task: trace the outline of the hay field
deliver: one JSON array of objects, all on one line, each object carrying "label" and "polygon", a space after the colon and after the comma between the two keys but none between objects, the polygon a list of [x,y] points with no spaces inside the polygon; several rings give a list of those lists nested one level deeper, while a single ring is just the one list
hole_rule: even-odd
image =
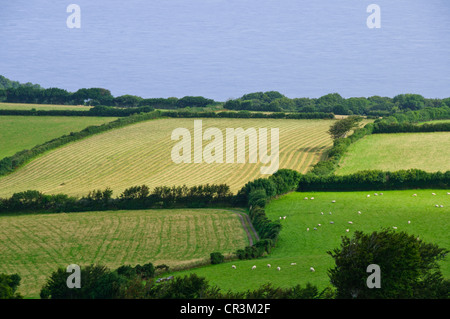
[{"label": "hay field", "polygon": [[247,236],[237,215],[232,211],[221,209],[178,209],[169,210],[116,211],[98,212],[45,214],[31,214],[0,216],[0,273],[18,273],[22,278],[19,291],[27,297],[38,297],[40,289],[48,276],[59,267],[66,267],[70,264],[87,265],[92,263],[105,265],[111,268],[116,268],[125,264],[135,265],[151,262],[155,265],[166,264],[172,267],[207,261],[211,252],[217,251],[227,254],[248,245]]},{"label": "hay field", "polygon": [[[42,191],[46,193],[63,193],[71,195],[84,195],[94,189],[111,187],[116,195],[131,186],[146,184],[150,187],[177,185],[185,184],[189,186],[210,183],[227,183],[234,192],[241,188],[248,181],[267,176],[260,173],[260,168],[267,164],[248,162],[248,149],[246,163],[187,163],[175,164],[171,158],[171,149],[179,142],[170,140],[172,131],[177,128],[188,128],[193,136],[194,119],[161,119],[139,123],[93,136],[57,149],[43,155],[11,174],[0,178],[0,197],[9,196],[16,192],[31,189]],[[279,168],[290,168],[304,173],[323,156],[323,152],[332,145],[331,138],[326,132],[334,120],[297,120],[275,119],[203,119],[203,133],[207,127],[217,127],[225,134],[226,128],[270,128],[279,128],[280,135],[279,146]],[[205,141],[203,147],[210,143]],[[268,141],[270,147],[270,132]]]}]

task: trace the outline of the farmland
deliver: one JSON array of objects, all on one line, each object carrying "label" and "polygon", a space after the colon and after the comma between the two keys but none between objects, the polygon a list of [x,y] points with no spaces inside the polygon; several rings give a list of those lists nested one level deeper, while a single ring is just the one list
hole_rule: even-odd
[{"label": "farmland", "polygon": [[155,210],[102,212],[19,215],[0,216],[0,249],[2,257],[0,261],[0,273],[19,273],[22,278],[20,290],[26,297],[38,297],[39,290],[47,277],[59,267],[65,267],[72,263],[83,265],[99,263],[115,269],[124,264],[143,264],[149,262],[177,267],[207,260],[211,252],[218,251],[227,254],[248,244],[248,240],[238,216],[232,211],[220,209],[185,210]]},{"label": "farmland", "polygon": [[390,171],[413,168],[420,169],[431,172],[450,170],[450,132],[434,132],[432,133],[407,133],[385,134],[375,134],[367,136],[360,140],[349,146],[348,151],[341,161],[336,174],[343,175],[362,170],[375,169]]},{"label": "farmland", "polygon": [[[175,164],[171,158],[171,151],[176,142],[171,140],[171,132],[177,128],[193,129],[193,119],[161,119],[136,124],[102,133],[62,147],[41,156],[17,171],[0,179],[0,196],[8,196],[15,192],[34,189],[48,193],[63,193],[71,195],[83,195],[94,189],[111,187],[116,194],[131,186],[145,184],[149,187],[179,185],[185,184],[189,186],[210,183],[227,183],[234,193],[247,182],[262,176],[260,172],[261,163],[232,163],[226,164],[210,163]],[[280,132],[279,168],[288,168],[304,172],[323,157],[323,152],[332,145],[331,137],[326,133],[333,120],[237,119],[203,119],[203,128],[216,127],[223,131],[227,128],[244,128],[254,127],[279,128]]]},{"label": "farmland", "polygon": [[[326,270],[334,266],[334,261],[326,252],[338,247],[341,241],[341,236],[351,236],[356,229],[366,233],[396,226],[397,230],[416,235],[426,242],[437,243],[440,247],[449,248],[448,225],[450,221],[450,197],[445,190],[408,190],[406,191],[385,191],[382,195],[374,196],[373,192],[333,192],[291,193],[271,202],[266,209],[268,217],[273,220],[285,215],[287,220],[282,220],[283,227],[276,247],[268,257],[254,260],[236,261],[175,273],[175,275],[182,275],[194,272],[201,276],[205,276],[212,284],[217,285],[224,290],[243,291],[255,288],[262,284],[270,282],[277,286],[289,287],[300,283],[303,287],[308,281],[322,289],[330,285]],[[448,258],[440,264],[444,276],[450,279],[450,259]],[[314,267],[316,271],[311,273],[309,267]],[[231,269],[231,264],[236,265],[236,270]],[[255,270],[251,270],[253,264],[257,266]],[[303,198],[314,196],[313,200]],[[275,270],[278,266],[282,267],[280,271]],[[372,193],[370,199],[365,196]],[[266,267],[269,262],[273,267]],[[436,204],[445,206],[437,208]],[[298,265],[291,266],[292,261]],[[412,197],[413,192],[418,197]]]},{"label": "farmland", "polygon": [[32,110],[32,109],[45,111],[52,110],[72,110],[87,111],[91,108],[90,106],[74,105],[65,105],[43,104],[31,104],[11,103],[0,103],[0,110]]},{"label": "farmland", "polygon": [[77,117],[43,116],[0,116],[0,159],[5,157],[14,155],[17,152],[34,147],[34,146],[69,133],[79,131],[90,125],[98,125],[112,121],[116,118],[109,117]]}]

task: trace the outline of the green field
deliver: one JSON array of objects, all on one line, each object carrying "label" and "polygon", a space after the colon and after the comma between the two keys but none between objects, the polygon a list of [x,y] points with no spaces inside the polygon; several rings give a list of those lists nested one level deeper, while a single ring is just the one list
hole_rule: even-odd
[{"label": "green field", "polygon": [[40,110],[78,110],[87,111],[91,108],[90,106],[74,105],[64,105],[42,104],[33,104],[11,103],[0,103],[0,110],[29,110],[33,109]]},{"label": "green field", "polygon": [[117,118],[109,117],[70,117],[48,116],[0,116],[0,159],[14,154],[25,149],[30,149],[37,145],[69,133],[79,131],[91,125],[100,125],[114,120]]},{"label": "green field", "polygon": [[433,132],[431,133],[407,133],[385,134],[375,134],[367,136],[349,146],[347,153],[344,155],[336,172],[339,175],[344,175],[363,170],[379,170],[392,171],[415,168],[431,172],[450,170],[450,132]]},{"label": "green field", "polygon": [[[33,189],[49,193],[63,193],[73,195],[84,195],[94,189],[110,187],[118,194],[130,186],[145,184],[152,188],[157,186],[186,185],[190,186],[211,183],[227,183],[235,193],[247,182],[266,175],[260,174],[261,163],[248,163],[248,150],[246,163],[190,163],[175,164],[171,158],[171,150],[178,141],[171,141],[171,132],[177,128],[188,128],[192,133],[194,119],[161,119],[140,123],[102,133],[61,147],[43,155],[11,174],[0,178],[0,197],[9,196],[15,192]],[[252,127],[279,128],[280,133],[279,148],[279,168],[290,168],[304,173],[323,156],[323,152],[332,144],[331,138],[326,132],[334,120],[239,119],[203,119],[203,131],[209,127],[217,127],[223,132],[228,128],[247,128]],[[204,142],[204,146],[209,142]]]},{"label": "green field", "polygon": [[[341,236],[351,236],[356,229],[366,233],[396,226],[398,231],[404,231],[418,236],[425,241],[435,243],[450,250],[449,226],[450,222],[450,197],[445,190],[408,190],[406,191],[385,191],[382,196],[374,196],[374,192],[331,192],[291,193],[271,202],[266,209],[267,216],[274,221],[281,216],[288,216],[282,222],[283,226],[277,246],[268,257],[254,260],[228,262],[220,265],[208,266],[176,273],[174,275],[184,275],[192,272],[205,277],[214,285],[218,285],[224,290],[244,291],[248,289],[254,289],[260,285],[269,282],[277,286],[289,287],[298,284],[305,285],[308,281],[322,288],[330,285],[326,270],[334,266],[334,260],[325,252],[340,246]],[[450,278],[450,257],[440,264],[445,278]],[[443,208],[435,208],[436,204],[443,205]],[[231,267],[232,263],[237,266],[234,271]],[[316,271],[311,273],[310,267],[314,267]],[[314,196],[313,200],[303,198]],[[257,266],[256,270],[251,269],[253,265]],[[275,270],[280,265],[281,271]],[[269,262],[271,268],[266,267]],[[291,266],[291,262],[298,265]],[[418,197],[413,197],[414,192]],[[373,195],[367,198],[367,194]]]},{"label": "green field", "polygon": [[0,273],[19,273],[22,278],[20,292],[27,297],[38,297],[39,290],[47,277],[60,266],[65,267],[70,264],[88,265],[92,263],[105,265],[112,268],[116,268],[124,264],[136,265],[151,262],[155,265],[164,264],[175,267],[208,261],[210,252],[219,251],[226,254],[248,245],[247,236],[237,215],[232,211],[221,209],[185,209],[183,210],[157,210],[127,211],[20,215],[0,216]]},{"label": "green field", "polygon": [[434,124],[449,123],[450,121],[450,119],[444,119],[442,120],[435,120],[423,122],[416,123],[419,125],[428,124]]}]

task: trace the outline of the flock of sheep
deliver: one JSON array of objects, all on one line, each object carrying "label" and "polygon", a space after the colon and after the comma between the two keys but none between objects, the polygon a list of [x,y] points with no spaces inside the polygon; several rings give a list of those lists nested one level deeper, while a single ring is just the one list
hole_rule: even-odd
[{"label": "flock of sheep", "polygon": [[[311,272],[315,272],[315,269],[312,267],[310,267],[310,270]],[[232,269],[237,269],[236,265],[231,265]],[[253,265],[251,269],[254,270],[257,268],[256,265]],[[281,271],[281,267],[278,266],[276,269],[279,271]],[[267,267],[270,268],[272,267],[271,264],[267,264]],[[298,265],[295,263],[291,263],[291,267],[292,266]]]},{"label": "flock of sheep", "polygon": [[[279,219],[281,220],[285,220],[288,216],[280,216]],[[384,194],[382,193],[374,193],[374,196],[381,196]],[[318,226],[313,228],[315,230],[319,229],[316,227],[320,227],[322,226],[319,222]],[[313,267],[309,267],[311,272],[315,272],[315,270]],[[439,207],[443,208],[445,206],[436,204],[435,207]],[[254,270],[256,269],[256,265],[253,265],[251,269]],[[278,266],[276,269],[281,272],[281,267]],[[362,213],[361,211],[357,211],[358,215],[361,215]],[[352,221],[348,221],[348,224],[352,225],[353,223]],[[271,268],[271,264],[267,264],[267,268]],[[232,269],[236,269],[236,265],[232,265]],[[367,194],[366,198],[368,198],[372,195],[368,194]],[[296,263],[291,263],[291,267],[292,266],[296,265]],[[408,220],[407,223],[411,225],[411,221]],[[416,197],[417,195],[418,194],[414,194],[411,196]],[[332,200],[332,203],[336,203],[336,200]],[[330,221],[330,224],[334,224],[334,221]],[[393,229],[397,229],[397,227],[393,225]],[[346,229],[346,233],[350,231],[350,229]],[[310,200],[314,200],[314,197],[311,197]],[[308,200],[308,196],[303,199]],[[332,215],[332,211],[327,214]],[[305,230],[310,231],[310,227]],[[450,195],[450,192],[447,192],[447,195]],[[321,212],[321,215],[324,215],[324,212]],[[437,195],[434,193],[432,193],[432,195]]]}]

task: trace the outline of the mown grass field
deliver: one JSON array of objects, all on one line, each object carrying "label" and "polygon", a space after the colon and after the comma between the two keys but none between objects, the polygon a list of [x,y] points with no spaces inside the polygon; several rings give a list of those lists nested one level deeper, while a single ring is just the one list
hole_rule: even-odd
[{"label": "mown grass field", "polygon": [[29,110],[33,109],[40,110],[80,110],[87,111],[91,108],[90,106],[74,105],[64,105],[42,104],[33,104],[11,103],[0,103],[0,110]]},{"label": "mown grass field", "polygon": [[209,259],[210,252],[219,251],[226,254],[248,245],[248,240],[238,216],[232,211],[221,209],[185,209],[183,210],[158,210],[41,214],[32,214],[0,216],[0,273],[18,273],[22,277],[20,292],[27,297],[38,297],[40,289],[48,276],[59,267],[65,267],[73,263],[80,265],[102,264],[114,269],[125,264],[135,265],[151,262],[155,265],[164,264],[174,267],[200,262]]},{"label": "mown grass field", "polygon": [[340,167],[336,170],[336,174],[340,175],[344,175],[363,170],[376,169],[388,171],[392,171],[415,168],[431,172],[450,170],[450,132],[433,132],[431,133],[407,133],[385,134],[375,134],[367,136],[349,146],[347,153],[344,155],[340,163]]},{"label": "mown grass field", "polygon": [[[260,163],[248,163],[248,149],[246,163],[190,163],[175,164],[171,158],[171,150],[178,141],[171,141],[172,131],[177,128],[188,128],[193,135],[194,119],[160,119],[140,123],[107,132],[67,145],[43,155],[11,174],[0,178],[0,197],[9,196],[16,192],[30,189],[34,189],[49,193],[63,193],[73,195],[85,195],[93,189],[111,187],[117,195],[128,187],[145,184],[152,188],[157,186],[186,185],[190,186],[211,183],[227,183],[235,193],[247,182],[263,176],[260,172],[261,166],[267,165]],[[203,119],[203,132],[209,127],[217,127],[225,134],[226,128],[279,128],[280,134],[279,168],[290,168],[304,173],[323,156],[323,152],[333,144],[330,137],[326,132],[334,120],[239,119]],[[269,134],[269,154],[270,152],[270,129]],[[209,143],[205,141],[203,147]]]},{"label": "mown grass field", "polygon": [[31,148],[37,145],[69,133],[79,131],[91,125],[98,125],[112,121],[116,119],[112,117],[70,117],[48,116],[0,116],[0,159],[5,157],[14,155],[16,152]]},{"label": "mown grass field", "polygon": [[[322,289],[330,285],[327,270],[334,267],[334,261],[326,252],[338,247],[341,242],[341,236],[351,236],[356,229],[368,233],[388,228],[398,227],[396,231],[403,231],[416,235],[425,241],[435,243],[450,250],[449,226],[450,222],[450,195],[446,194],[448,190],[409,190],[405,191],[386,191],[381,195],[375,197],[373,192],[329,192],[291,193],[271,202],[266,209],[267,216],[274,221],[281,216],[288,216],[282,222],[283,226],[277,246],[268,257],[252,260],[227,262],[223,264],[203,267],[187,271],[173,273],[178,276],[194,273],[207,278],[211,284],[219,286],[224,290],[243,291],[256,288],[265,283],[269,282],[276,286],[288,287],[298,284],[305,285],[309,282]],[[440,263],[442,272],[446,278],[450,278],[450,257]],[[443,205],[443,208],[435,208],[436,204]],[[314,267],[316,271],[311,273],[310,267]],[[253,265],[257,266],[256,270],[251,269]],[[230,268],[233,263],[237,269]],[[281,271],[275,270],[280,265]],[[314,200],[306,199],[314,196]],[[414,193],[419,196],[413,198]],[[291,262],[298,265],[291,266]],[[372,195],[367,198],[367,193]],[[271,269],[266,265],[271,264]]]}]

